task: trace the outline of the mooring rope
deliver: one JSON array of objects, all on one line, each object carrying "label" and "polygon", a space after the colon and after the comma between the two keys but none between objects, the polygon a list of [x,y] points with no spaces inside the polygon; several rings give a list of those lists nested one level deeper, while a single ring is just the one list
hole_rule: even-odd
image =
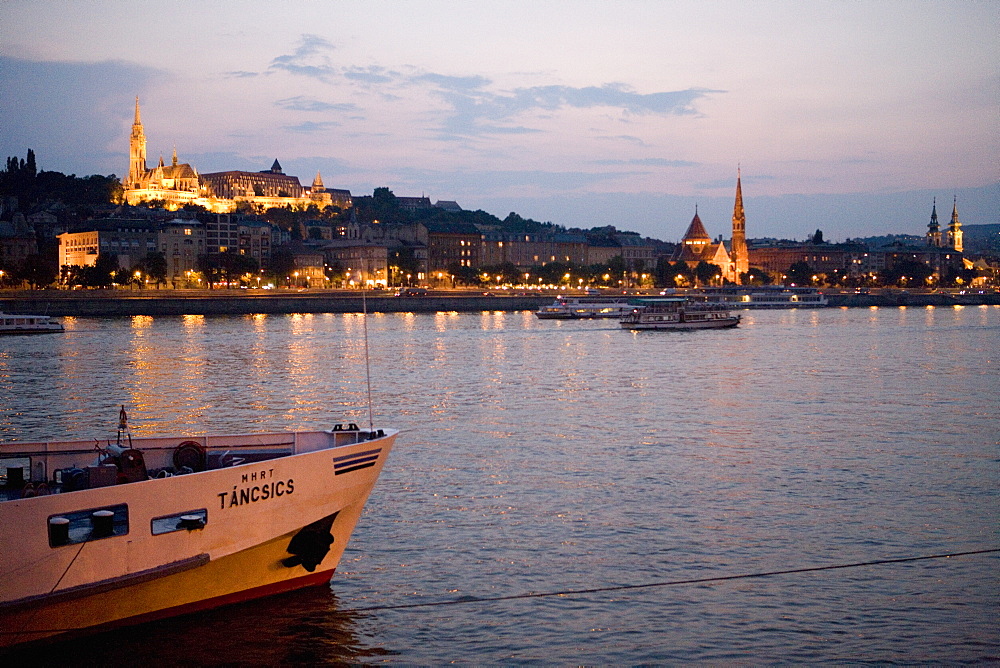
[{"label": "mooring rope", "polygon": [[[978,550],[875,560],[839,564],[760,572],[652,582],[639,584],[598,587],[555,591],[479,597],[466,595],[454,599],[403,604],[392,604],[340,609],[335,614],[345,614],[392,610],[402,610],[479,603],[488,603],[537,598],[562,597],[625,591],[663,587],[702,584],[826,571],[944,559],[1000,553],[1000,547]],[[0,630],[0,635],[43,635],[81,630],[77,628],[62,628],[58,629],[36,629],[16,631]]]},{"label": "mooring rope", "polygon": [[544,592],[532,592],[520,594],[480,597],[466,595],[450,600],[352,608],[342,610],[338,612],[349,613],[389,610],[396,610],[477,603],[486,603],[535,598],[560,597],[685,585],[700,584],[786,575],[874,566],[988,554],[1000,552],[1000,548],[888,559],[882,559],[833,565],[809,567],[761,572],[653,582],[639,584],[611,586]]}]

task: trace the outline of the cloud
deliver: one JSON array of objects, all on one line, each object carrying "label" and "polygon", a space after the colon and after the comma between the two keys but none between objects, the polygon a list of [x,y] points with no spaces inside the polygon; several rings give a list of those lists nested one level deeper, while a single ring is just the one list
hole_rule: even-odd
[{"label": "cloud", "polygon": [[320,36],[308,34],[303,34],[299,45],[292,54],[278,56],[273,59],[268,67],[268,71],[284,71],[292,74],[314,78],[323,82],[329,82],[338,72],[337,68],[333,67],[327,54],[335,48],[332,44]]},{"label": "cloud", "polygon": [[431,73],[427,73],[416,76],[412,79],[416,82],[426,82],[446,90],[461,91],[477,90],[482,89],[491,83],[489,79],[479,76],[472,76],[460,77]]},{"label": "cloud", "polygon": [[286,110],[296,111],[317,112],[333,111],[340,112],[354,112],[358,111],[358,106],[351,103],[329,103],[319,100],[302,96],[296,96],[275,101],[275,105]]},{"label": "cloud", "polygon": [[[440,87],[435,92],[450,105],[452,112],[443,123],[441,132],[461,137],[500,133],[505,126],[499,124],[528,113],[550,112],[568,108],[587,109],[602,107],[620,109],[623,113],[640,114],[681,115],[697,114],[695,103],[710,94],[724,93],[725,91],[702,88],[644,94],[637,93],[621,83],[611,83],[600,86],[576,87],[550,85],[515,89],[508,93],[493,93],[483,89],[490,82],[478,79],[466,81],[466,87]],[[420,80],[438,83],[438,79],[424,74]],[[528,132],[529,128],[521,127],[516,132]]]},{"label": "cloud", "polygon": [[346,79],[370,85],[386,84],[398,81],[401,77],[400,73],[388,70],[384,68],[376,66],[371,66],[367,67],[354,67],[348,68],[343,71],[343,75]]},{"label": "cloud", "polygon": [[24,156],[28,148],[34,149],[40,169],[88,175],[96,172],[124,174],[128,167],[127,145],[120,142],[133,113],[135,95],[143,96],[154,85],[168,81],[170,76],[161,70],[121,61],[105,61],[93,63],[36,61],[0,56],[0,88],[3,92],[3,102],[0,107],[0,156]]},{"label": "cloud", "polygon": [[283,130],[299,133],[319,133],[324,132],[334,127],[339,127],[341,124],[333,121],[319,122],[308,121],[297,125],[283,126]]},{"label": "cloud", "polygon": [[594,164],[613,166],[621,165],[628,166],[645,166],[668,167],[695,167],[700,165],[700,163],[682,160],[676,160],[661,158],[637,158],[639,159],[617,160],[603,160],[595,161]]}]

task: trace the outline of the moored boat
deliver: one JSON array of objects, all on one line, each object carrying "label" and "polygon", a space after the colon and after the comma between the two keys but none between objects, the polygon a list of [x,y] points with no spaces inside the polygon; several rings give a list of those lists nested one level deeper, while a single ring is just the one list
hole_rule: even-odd
[{"label": "moored boat", "polygon": [[633,310],[628,297],[593,296],[569,297],[560,296],[550,305],[541,307],[535,314],[539,319],[583,319],[606,318],[619,318]]},{"label": "moored boat", "polygon": [[733,286],[700,288],[695,294],[704,297],[707,302],[731,308],[762,309],[821,308],[828,306],[828,299],[817,288],[792,286],[774,285],[772,286]]},{"label": "moored boat", "polygon": [[0,643],[0,647],[159,619],[327,582],[332,576],[398,432],[340,424],[321,431],[211,436],[130,438],[123,412],[118,437],[104,445],[90,441],[0,444]]},{"label": "moored boat", "polygon": [[64,332],[64,327],[60,322],[53,320],[46,315],[9,314],[0,312],[0,334],[31,334]]},{"label": "moored boat", "polygon": [[644,298],[634,300],[632,311],[620,319],[622,329],[641,330],[686,330],[728,328],[737,326],[740,321],[740,315],[731,315],[726,308],[718,305],[680,297]]}]

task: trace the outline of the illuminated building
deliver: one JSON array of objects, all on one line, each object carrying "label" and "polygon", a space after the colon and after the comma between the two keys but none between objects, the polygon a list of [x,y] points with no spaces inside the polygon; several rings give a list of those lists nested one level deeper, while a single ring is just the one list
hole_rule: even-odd
[{"label": "illuminated building", "polygon": [[175,210],[186,204],[198,205],[217,213],[233,212],[241,202],[260,210],[275,207],[302,209],[314,205],[321,209],[329,205],[345,209],[352,207],[351,193],[346,190],[326,189],[318,171],[310,188],[303,187],[297,176],[285,175],[276,159],[271,168],[260,172],[230,171],[200,174],[195,167],[187,163],[179,163],[174,149],[171,164],[166,165],[161,157],[157,166],[149,169],[146,162],[146,150],[147,142],[141,120],[139,101],[136,97],[135,115],[130,138],[130,165],[128,175],[123,181],[125,202],[132,205],[148,202],[163,202],[166,208]]},{"label": "illuminated building", "polygon": [[746,243],[745,228],[746,224],[742,196],[741,175],[738,169],[734,209],[732,219],[732,236],[728,250],[721,238],[714,242],[708,234],[699,216],[696,208],[695,214],[681,242],[671,259],[673,262],[682,261],[693,269],[702,261],[719,266],[721,270],[721,279],[739,284],[741,275],[749,271],[749,251]]},{"label": "illuminated building", "polygon": [[929,246],[941,247],[942,243],[942,236],[936,210],[936,198],[934,198],[932,206],[932,212],[930,222],[928,225],[928,231],[926,235],[926,241]]},{"label": "illuminated building", "polygon": [[964,250],[963,238],[963,234],[957,211],[957,196],[954,202],[952,215],[950,224],[947,232],[948,244],[952,249],[960,253]]}]

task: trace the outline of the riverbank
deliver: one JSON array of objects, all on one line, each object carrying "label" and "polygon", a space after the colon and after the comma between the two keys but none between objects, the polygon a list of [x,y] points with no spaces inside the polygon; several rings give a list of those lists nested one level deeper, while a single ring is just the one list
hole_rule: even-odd
[{"label": "riverbank", "polygon": [[553,296],[537,295],[484,295],[480,293],[446,293],[415,297],[399,297],[369,293],[365,298],[358,292],[308,291],[297,292],[285,291],[269,292],[224,290],[214,291],[146,291],[130,293],[119,291],[66,291],[45,290],[0,293],[0,310],[8,313],[41,314],[53,316],[106,317],[185,315],[229,315],[307,313],[362,313],[367,302],[367,312],[428,312],[449,311],[460,312],[536,310],[541,306],[552,302]]},{"label": "riverbank", "polygon": [[[185,315],[231,315],[301,313],[359,313],[365,310],[361,293],[342,291],[279,291],[275,292],[226,290],[208,291],[85,291],[40,290],[36,291],[0,291],[0,310],[9,313],[40,314],[55,316],[110,317]],[[553,301],[554,295],[535,294],[519,295],[485,295],[481,293],[433,292],[426,296],[402,297],[371,293],[365,298],[368,312],[459,312],[535,310]],[[967,294],[890,292],[878,294],[826,293],[830,307],[899,307],[1000,305],[1000,293],[993,292]]]}]

